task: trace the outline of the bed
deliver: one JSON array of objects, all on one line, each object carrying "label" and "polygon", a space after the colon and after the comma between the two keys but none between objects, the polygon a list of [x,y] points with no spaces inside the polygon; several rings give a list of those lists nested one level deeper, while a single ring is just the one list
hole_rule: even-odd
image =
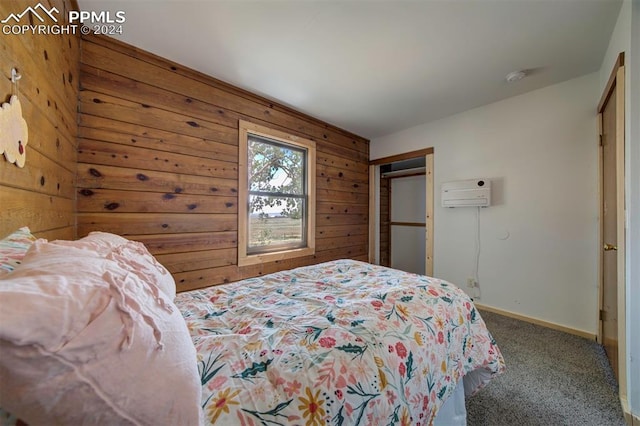
[{"label": "bed", "polygon": [[[104,394],[113,394],[107,408],[133,424],[178,424],[172,421],[157,423],[157,409],[164,406],[163,420],[184,408],[174,401],[176,394],[186,400],[181,424],[259,425],[320,424],[344,425],[431,424],[464,424],[464,395],[472,395],[505,369],[500,351],[470,299],[460,289],[444,281],[351,260],[338,260],[175,295],[149,284],[167,278],[161,267],[141,245],[108,236],[108,250],[91,246],[90,262],[109,270],[111,284],[102,284],[106,273],[96,273],[96,291],[109,287],[112,298],[101,303],[100,315],[114,305],[112,322],[133,322],[123,338],[117,326],[112,351],[121,363],[123,341],[146,345],[142,350],[148,358],[139,369],[126,360],[131,375],[144,368],[149,371],[139,381],[155,376],[154,389],[174,386],[166,399],[159,393],[144,395],[145,388],[132,391],[137,404],[148,404],[151,397],[157,399],[157,407],[142,407],[149,412],[136,418],[138,406],[117,405],[125,376],[110,387],[101,383],[110,376],[99,370],[99,381],[88,374],[97,406],[104,405]],[[39,244],[28,252],[53,253],[54,261],[47,259],[41,268],[48,273],[60,263],[54,256],[71,258],[72,262],[85,255],[87,244],[74,252],[81,243]],[[135,301],[141,320],[137,322],[136,311],[123,317],[124,298],[112,294],[116,282],[124,289],[119,295],[145,294]],[[13,391],[31,392],[33,386],[0,366],[0,379],[14,379]],[[97,411],[87,408],[84,414],[76,414],[77,402],[70,398],[71,407],[59,415],[76,415],[75,421],[98,423],[91,415]],[[0,389],[0,404],[21,416],[31,413],[18,406],[5,389]],[[10,340],[14,351],[20,335],[8,335],[0,322],[0,342]],[[18,283],[26,273],[21,265],[7,277]],[[167,344],[167,338],[183,339],[182,333],[190,337],[190,343]],[[58,395],[59,378],[55,377],[48,394]],[[170,332],[161,327],[165,318],[176,325]],[[156,363],[169,353],[172,366]],[[49,416],[59,408],[39,405],[38,410],[49,410]],[[38,256],[25,257],[25,263],[38,264]],[[180,355],[170,353],[178,345],[184,350]],[[135,380],[126,382],[133,387],[146,385]],[[110,271],[118,261],[123,272]],[[147,348],[165,343],[162,351]],[[86,322],[98,321],[94,312]],[[7,354],[5,345],[0,345],[3,357]],[[185,365],[184,359],[193,359],[192,365]],[[60,271],[69,270],[69,265],[61,265]],[[0,286],[0,303],[5,300]]]},{"label": "bed", "polygon": [[287,424],[291,423],[351,425],[366,424],[429,424],[463,377],[472,373],[475,386],[468,390],[473,393],[504,368],[499,350],[469,298],[454,286],[443,281],[352,260],[339,260],[244,280],[233,284],[178,294],[176,301],[185,318],[198,354],[198,362],[203,388],[203,408],[210,423],[232,424]]}]

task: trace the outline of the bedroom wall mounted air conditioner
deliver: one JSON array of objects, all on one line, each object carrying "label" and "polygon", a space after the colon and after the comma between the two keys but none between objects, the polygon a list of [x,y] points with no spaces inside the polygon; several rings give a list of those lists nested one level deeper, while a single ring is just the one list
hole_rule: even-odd
[{"label": "bedroom wall mounted air conditioner", "polygon": [[443,207],[486,207],[491,205],[491,182],[487,179],[479,178],[466,180],[447,182],[442,184],[441,202]]}]

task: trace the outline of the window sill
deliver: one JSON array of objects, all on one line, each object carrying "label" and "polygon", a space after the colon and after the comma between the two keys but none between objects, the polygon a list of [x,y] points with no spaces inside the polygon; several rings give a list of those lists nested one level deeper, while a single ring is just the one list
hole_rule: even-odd
[{"label": "window sill", "polygon": [[272,253],[267,253],[251,255],[239,256],[238,261],[238,265],[239,267],[259,264],[276,261],[297,258],[315,254],[315,247],[305,247],[307,248],[302,248],[280,251]]}]

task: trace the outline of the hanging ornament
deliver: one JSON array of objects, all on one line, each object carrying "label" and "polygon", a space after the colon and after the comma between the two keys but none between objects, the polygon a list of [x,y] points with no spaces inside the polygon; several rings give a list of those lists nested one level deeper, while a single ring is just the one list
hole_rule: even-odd
[{"label": "hanging ornament", "polygon": [[0,154],[4,153],[5,159],[11,163],[15,163],[19,167],[24,167],[26,156],[25,148],[28,142],[28,127],[25,119],[23,118],[21,105],[17,95],[17,82],[21,77],[14,68],[12,70],[12,75],[11,79],[14,86],[13,92],[8,103],[3,103],[0,109]]}]

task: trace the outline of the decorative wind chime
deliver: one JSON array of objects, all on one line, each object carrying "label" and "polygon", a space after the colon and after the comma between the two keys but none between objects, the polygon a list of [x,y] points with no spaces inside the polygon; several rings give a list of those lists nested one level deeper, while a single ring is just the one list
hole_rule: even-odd
[{"label": "decorative wind chime", "polygon": [[23,118],[21,105],[18,96],[18,82],[22,76],[18,72],[15,68],[12,68],[11,73],[12,92],[8,103],[3,103],[0,109],[0,154],[4,153],[5,159],[11,163],[15,163],[19,167],[24,167],[26,156],[26,146],[28,142],[28,127],[25,119]]}]

